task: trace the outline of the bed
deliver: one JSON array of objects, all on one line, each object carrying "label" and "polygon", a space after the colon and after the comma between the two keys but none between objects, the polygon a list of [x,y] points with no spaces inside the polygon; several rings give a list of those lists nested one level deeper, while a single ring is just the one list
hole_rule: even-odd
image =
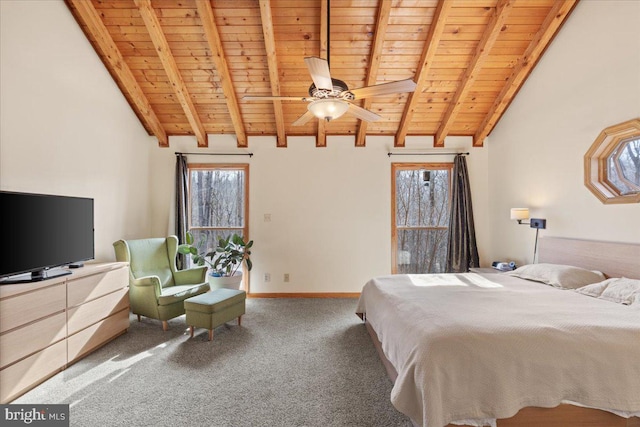
[{"label": "bed", "polygon": [[584,291],[599,287],[599,283],[628,284],[634,280],[609,278],[640,279],[640,245],[545,237],[541,239],[539,263],[532,268],[571,269],[587,276],[593,270],[605,273],[599,279],[588,277],[594,285],[583,286],[583,277],[566,286],[576,289],[563,289],[547,284],[502,273],[467,273],[455,275],[393,275],[374,278],[364,285],[355,311],[365,322],[393,384],[391,402],[417,426],[436,427],[459,425],[508,427],[517,426],[567,427],[572,426],[625,427],[640,425],[640,297],[622,303]]}]

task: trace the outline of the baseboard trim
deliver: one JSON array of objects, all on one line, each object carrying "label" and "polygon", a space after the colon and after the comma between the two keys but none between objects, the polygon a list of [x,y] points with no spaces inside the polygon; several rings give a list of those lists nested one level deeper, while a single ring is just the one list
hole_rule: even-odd
[{"label": "baseboard trim", "polygon": [[249,298],[359,298],[361,293],[250,293],[246,296]]}]

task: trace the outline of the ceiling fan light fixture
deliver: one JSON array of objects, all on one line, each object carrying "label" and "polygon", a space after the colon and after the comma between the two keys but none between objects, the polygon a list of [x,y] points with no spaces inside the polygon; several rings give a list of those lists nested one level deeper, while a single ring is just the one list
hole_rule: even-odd
[{"label": "ceiling fan light fixture", "polygon": [[348,102],[338,99],[330,98],[328,99],[319,99],[312,102],[307,106],[308,110],[318,118],[328,121],[341,117],[349,108]]}]

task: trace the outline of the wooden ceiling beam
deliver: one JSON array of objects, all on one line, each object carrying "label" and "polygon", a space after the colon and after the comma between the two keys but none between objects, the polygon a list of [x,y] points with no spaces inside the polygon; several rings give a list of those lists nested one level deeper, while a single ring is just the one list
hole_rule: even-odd
[{"label": "wooden ceiling beam", "polygon": [[436,8],[423,49],[422,55],[414,81],[416,82],[416,90],[408,95],[408,99],[403,112],[398,130],[396,134],[394,145],[396,147],[404,147],[409,126],[416,108],[419,95],[425,88],[426,80],[438,47],[438,42],[444,32],[446,19],[453,6],[453,0],[440,0]]},{"label": "wooden ceiling beam", "polygon": [[[377,78],[384,41],[385,35],[389,20],[392,2],[385,0],[379,0],[374,39],[371,49],[370,63],[365,82],[365,86],[371,86],[377,84]],[[364,147],[366,143],[367,121],[360,120],[355,142],[355,146],[360,147]],[[369,98],[365,98],[362,105],[363,109],[369,109],[373,101]]]},{"label": "wooden ceiling beam", "polygon": [[212,59],[215,65],[227,103],[228,109],[236,135],[238,147],[248,147],[247,137],[238,102],[231,78],[231,74],[228,67],[219,33],[215,21],[215,16],[211,4],[209,0],[196,0],[196,5],[212,55]]},{"label": "wooden ceiling beam", "polygon": [[566,0],[564,1],[556,1],[529,45],[522,57],[509,76],[505,85],[482,122],[473,138],[473,146],[478,147],[483,146],[484,140],[490,133],[518,91],[547,47],[564,23],[578,0]]},{"label": "wooden ceiling beam", "polygon": [[106,63],[113,77],[117,80],[118,84],[126,93],[129,99],[133,102],[132,106],[148,131],[158,139],[159,147],[169,147],[168,137],[164,128],[155,113],[151,105],[124,59],[98,13],[90,1],[82,0],[67,0],[68,5],[75,15],[86,27],[87,32],[95,41],[94,47],[99,50],[101,56]]},{"label": "wooden ceiling beam", "polygon": [[198,147],[208,147],[207,136],[183,79],[175,59],[172,54],[167,40],[164,34],[157,16],[151,4],[151,0],[134,0],[160,60],[178,101],[182,107],[185,115],[196,137]]},{"label": "wooden ceiling beam", "polygon": [[[271,86],[272,96],[281,96],[276,50],[272,14],[270,0],[260,0],[260,8],[262,27],[264,37],[267,56],[267,61]],[[287,143],[285,129],[284,119],[281,101],[275,100],[273,101],[277,138],[277,147],[286,147]]]},{"label": "wooden ceiling beam", "polygon": [[444,141],[452,126],[464,102],[487,58],[495,42],[504,28],[505,23],[513,7],[513,0],[499,0],[494,13],[487,25],[482,37],[479,42],[473,58],[470,62],[461,80],[459,87],[450,103],[434,138],[434,147],[444,147]]},{"label": "wooden ceiling beam", "polygon": [[316,147],[323,148],[327,146],[326,143],[326,134],[325,121],[322,119],[317,119],[318,121],[318,130],[317,134]]}]

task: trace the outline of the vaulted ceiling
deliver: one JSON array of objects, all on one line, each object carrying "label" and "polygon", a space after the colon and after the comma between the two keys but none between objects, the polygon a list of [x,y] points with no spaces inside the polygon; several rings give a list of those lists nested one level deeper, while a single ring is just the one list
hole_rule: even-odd
[{"label": "vaulted ceiling", "polygon": [[[356,146],[365,146],[367,135],[393,135],[396,147],[404,147],[406,135],[433,135],[435,147],[443,146],[447,135],[473,136],[474,146],[481,146],[579,0],[330,0],[222,0],[66,0],[66,3],[149,134],[157,137],[160,146],[168,146],[168,135],[195,135],[199,146],[207,147],[207,134],[235,134],[238,147],[246,147],[248,135],[276,135],[277,146],[287,147],[287,136],[315,135],[317,147],[326,145],[326,135],[354,135]],[[255,95],[306,97],[312,82],[304,58],[312,56],[330,59],[331,77],[343,80],[351,89],[411,78],[417,85],[414,92],[369,97],[352,102],[383,117],[378,121],[366,122],[348,114],[329,122],[314,119],[302,126],[291,125],[307,111],[307,102],[299,100],[249,101],[242,98]]]}]

